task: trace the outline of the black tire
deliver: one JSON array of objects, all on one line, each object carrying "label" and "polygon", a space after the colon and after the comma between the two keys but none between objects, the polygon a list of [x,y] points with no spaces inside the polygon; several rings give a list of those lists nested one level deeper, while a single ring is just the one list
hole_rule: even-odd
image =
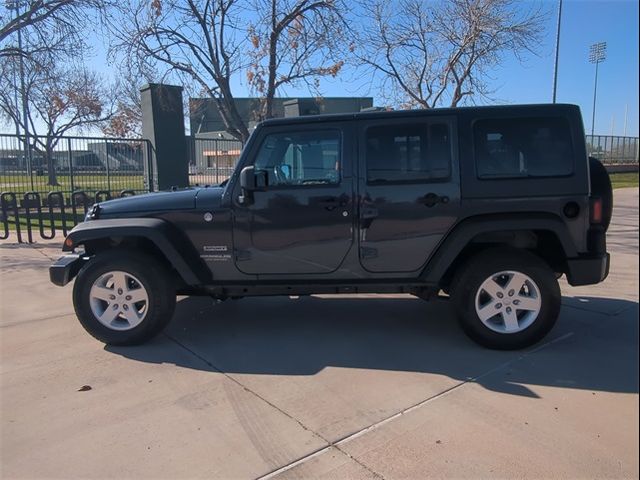
[{"label": "black tire", "polygon": [[[175,308],[176,296],[171,280],[165,268],[154,258],[137,251],[114,249],[98,254],[87,263],[80,271],[75,281],[73,292],[73,301],[76,314],[80,322],[87,332],[97,339],[109,345],[136,345],[146,342],[161,332],[171,319]],[[133,276],[139,281],[146,291],[148,298],[146,304],[144,316],[140,324],[127,330],[118,330],[110,328],[99,321],[92,311],[90,297],[91,289],[94,284],[102,275],[114,271],[120,271]]]},{"label": "black tire", "polygon": [[[533,345],[542,339],[554,326],[559,314],[561,302],[561,291],[553,270],[541,259],[528,251],[513,249],[491,249],[479,253],[460,269],[453,282],[452,301],[462,328],[469,337],[481,345],[492,349],[505,350],[521,349]],[[476,295],[484,281],[500,272],[511,271],[523,273],[531,279],[540,292],[540,310],[533,322],[522,330],[512,333],[494,331],[482,322],[476,310]],[[499,322],[502,317],[498,316],[491,320]],[[509,305],[513,301],[508,299]]]},{"label": "black tire", "polygon": [[602,198],[603,208],[603,217],[602,224],[607,231],[612,218],[613,208],[613,189],[608,172],[603,164],[597,159],[593,157],[589,157],[590,178],[591,186],[591,195]]}]

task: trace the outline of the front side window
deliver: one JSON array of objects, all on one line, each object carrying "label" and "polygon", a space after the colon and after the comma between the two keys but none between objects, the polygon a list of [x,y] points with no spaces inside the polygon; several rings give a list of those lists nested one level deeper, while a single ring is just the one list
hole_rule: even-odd
[{"label": "front side window", "polygon": [[494,178],[547,177],[570,175],[573,171],[572,145],[568,121],[562,118],[527,118],[523,119],[487,119],[474,122],[474,146],[477,174],[479,178],[486,179]]},{"label": "front side window", "polygon": [[268,186],[286,186],[325,185],[338,184],[340,179],[339,173],[341,158],[341,137],[338,131],[317,131],[313,132],[280,133],[267,135],[262,143],[255,162],[255,169],[268,172]]},{"label": "front side window", "polygon": [[451,150],[451,139],[448,125],[443,123],[413,123],[407,124],[380,125],[368,128],[366,134],[366,150],[367,180],[369,184],[396,182],[426,182],[450,177]]}]

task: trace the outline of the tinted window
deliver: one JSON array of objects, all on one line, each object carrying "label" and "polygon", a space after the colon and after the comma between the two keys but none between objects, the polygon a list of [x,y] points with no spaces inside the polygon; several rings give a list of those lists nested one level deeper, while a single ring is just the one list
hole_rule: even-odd
[{"label": "tinted window", "polygon": [[420,182],[446,178],[450,177],[451,145],[449,128],[447,124],[415,124],[397,125],[399,124],[369,127],[366,132],[366,151],[367,179],[369,183],[394,182]]},{"label": "tinted window", "polygon": [[256,169],[265,170],[268,174],[268,181],[270,186],[291,186],[304,185],[335,184],[339,183],[340,149],[341,139],[338,131],[325,131],[323,132],[306,132],[275,134],[268,135],[263,142],[255,162]]},{"label": "tinted window", "polygon": [[568,122],[561,118],[536,118],[532,119],[490,119],[477,121],[474,125],[475,154],[477,173],[480,178],[521,177],[541,177],[570,175],[573,171],[572,146]]}]

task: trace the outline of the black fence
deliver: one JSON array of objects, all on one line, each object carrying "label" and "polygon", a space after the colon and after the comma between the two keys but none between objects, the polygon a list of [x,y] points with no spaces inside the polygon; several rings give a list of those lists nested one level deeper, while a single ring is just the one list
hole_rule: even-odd
[{"label": "black fence", "polygon": [[194,137],[187,137],[187,143],[189,158],[189,180],[191,186],[217,185],[228,178],[232,173],[239,158],[243,145],[241,141],[231,139],[217,138],[210,138]]},{"label": "black fence", "polygon": [[605,165],[638,165],[639,156],[639,137],[591,135],[587,135],[586,138],[587,147],[589,155],[597,158],[602,161]]},{"label": "black fence", "polygon": [[126,139],[91,137],[52,137],[0,134],[0,192],[11,192],[21,195],[27,192],[35,192],[45,196],[52,192],[67,194],[78,191],[82,191],[94,194],[99,191],[106,191],[115,196],[122,190],[131,190],[135,192],[145,192],[152,190],[152,151],[149,141],[141,139]]},{"label": "black fence", "polygon": [[[17,240],[20,244],[25,240],[30,243],[34,243],[34,237],[38,235],[43,239],[47,240],[55,238],[57,233],[61,232],[65,237],[74,226],[83,221],[89,209],[94,203],[111,199],[113,194],[105,189],[92,194],[82,191],[76,191],[67,195],[59,191],[53,191],[44,196],[34,191],[19,195],[13,192],[4,192],[0,194],[0,240],[6,240],[13,231]],[[134,190],[122,190],[117,196],[122,197],[136,195]]]},{"label": "black fence", "polygon": [[[30,136],[28,140],[23,136],[0,133],[0,240],[6,240],[13,231],[18,242],[33,242],[35,237],[52,240],[59,231],[64,235],[82,220],[93,203],[115,197],[153,191],[153,151],[149,141],[142,139],[126,139],[91,137],[62,137],[52,140],[45,137]],[[240,141],[222,138],[191,137],[187,137],[189,180],[191,186],[218,185],[231,175],[240,156],[242,145]],[[608,165],[638,165],[639,137],[586,136],[589,154],[598,158]]]}]

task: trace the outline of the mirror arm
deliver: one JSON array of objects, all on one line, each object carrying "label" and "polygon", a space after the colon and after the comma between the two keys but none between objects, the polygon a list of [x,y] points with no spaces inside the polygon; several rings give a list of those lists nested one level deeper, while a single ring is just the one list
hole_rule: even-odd
[{"label": "mirror arm", "polygon": [[238,204],[242,205],[243,206],[247,206],[253,204],[254,199],[253,192],[249,191],[248,191],[243,188],[241,193],[238,197]]}]

